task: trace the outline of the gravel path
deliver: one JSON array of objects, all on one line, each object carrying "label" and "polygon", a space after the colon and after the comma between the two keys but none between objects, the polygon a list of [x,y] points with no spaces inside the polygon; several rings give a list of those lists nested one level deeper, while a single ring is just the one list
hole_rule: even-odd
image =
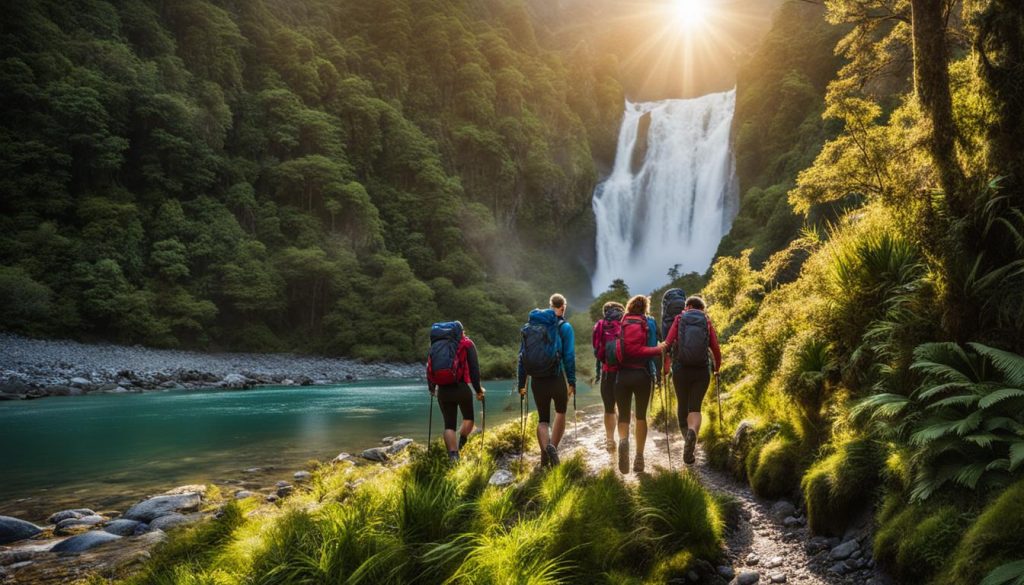
[{"label": "gravel path", "polygon": [[[753,495],[749,487],[736,481],[726,473],[710,468],[703,453],[698,449],[697,463],[692,466],[682,465],[683,442],[678,432],[673,434],[671,445],[672,461],[675,469],[686,468],[699,477],[703,484],[713,491],[728,494],[740,504],[740,518],[737,526],[727,534],[726,553],[729,566],[719,567],[719,572],[731,583],[745,584],[787,583],[803,585],[884,585],[892,582],[876,568],[870,558],[871,538],[869,522],[865,521],[841,538],[814,537],[810,534],[803,516],[790,502],[764,500]],[[601,414],[580,413],[577,442],[570,410],[568,427],[560,449],[566,456],[580,447],[586,451],[588,464],[596,471],[606,467],[616,468],[617,463],[604,447],[605,437]],[[647,470],[669,467],[666,435],[653,429],[649,432],[645,454]],[[632,473],[623,477],[633,483],[639,479]]]},{"label": "gravel path", "polygon": [[208,388],[214,386],[242,388],[260,384],[324,384],[366,379],[423,377],[423,366],[419,364],[383,363],[365,363],[350,359],[303,355],[281,354],[207,353],[104,344],[88,344],[64,340],[42,340],[0,333],[0,398],[20,398],[53,395],[71,395],[97,391],[106,392],[130,392],[161,388]]}]

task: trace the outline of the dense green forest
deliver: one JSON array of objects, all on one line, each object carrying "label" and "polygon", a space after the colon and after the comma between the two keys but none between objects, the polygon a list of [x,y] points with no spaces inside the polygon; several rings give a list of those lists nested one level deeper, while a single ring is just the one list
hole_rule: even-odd
[{"label": "dense green forest", "polygon": [[594,160],[610,156],[623,99],[612,56],[596,54],[583,40],[566,49],[545,48],[523,3],[513,2],[382,0],[373,2],[192,0],[180,2],[113,1],[16,3],[6,6],[2,34],[0,258],[0,321],[5,329],[36,335],[69,336],[171,347],[314,351],[368,358],[420,358],[425,322],[458,316],[484,347],[514,343],[522,312],[544,299],[546,289],[586,290],[593,227],[589,197],[597,178]]},{"label": "dense green forest", "polygon": [[724,342],[725,425],[711,417],[705,445],[711,462],[745,480],[763,497],[800,497],[815,533],[841,536],[864,513],[875,514],[874,557],[902,583],[1002,585],[1024,579],[1024,540],[1018,527],[1024,522],[1024,171],[1024,115],[1019,90],[1024,79],[1024,5],[996,0],[961,2],[825,0],[823,8],[793,1],[782,8],[766,41],[742,70],[735,127],[737,161],[745,190],[740,214],[703,289]]}]

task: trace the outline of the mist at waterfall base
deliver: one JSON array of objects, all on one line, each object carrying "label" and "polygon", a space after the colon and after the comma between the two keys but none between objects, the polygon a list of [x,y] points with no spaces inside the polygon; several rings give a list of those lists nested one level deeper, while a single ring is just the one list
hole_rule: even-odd
[{"label": "mist at waterfall base", "polygon": [[632,292],[646,294],[668,283],[668,271],[678,264],[680,273],[705,272],[709,267],[722,237],[729,231],[738,206],[738,186],[730,140],[730,131],[735,105],[734,89],[695,98],[626,104],[612,174],[596,187],[593,200],[596,228],[597,263],[592,282],[593,295],[598,296],[616,279],[623,279]]}]

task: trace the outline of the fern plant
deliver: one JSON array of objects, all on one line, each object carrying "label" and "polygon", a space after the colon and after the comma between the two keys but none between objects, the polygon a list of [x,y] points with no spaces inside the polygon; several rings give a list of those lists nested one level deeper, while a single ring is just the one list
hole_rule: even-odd
[{"label": "fern plant", "polygon": [[1024,585],[1024,560],[1019,560],[1002,565],[991,571],[984,579],[980,585]]},{"label": "fern plant", "polygon": [[966,348],[954,343],[927,343],[916,347],[911,369],[922,377],[922,383],[910,394],[880,393],[861,401],[853,410],[854,416],[869,416],[886,438],[907,445],[913,454],[911,460],[914,471],[911,499],[924,500],[948,484],[973,490],[994,488],[1005,485],[1024,470],[1024,356],[971,342]]}]

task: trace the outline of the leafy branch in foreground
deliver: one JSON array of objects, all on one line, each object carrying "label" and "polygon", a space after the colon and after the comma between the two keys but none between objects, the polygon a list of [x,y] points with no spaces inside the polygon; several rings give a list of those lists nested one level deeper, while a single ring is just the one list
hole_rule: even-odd
[{"label": "leafy branch in foreground", "polygon": [[915,348],[912,370],[923,376],[923,382],[909,395],[882,393],[863,400],[853,410],[853,416],[870,416],[883,435],[909,448],[914,469],[911,499],[924,500],[949,483],[972,490],[1005,487],[1024,467],[1024,357],[977,343],[969,343],[966,348],[954,343],[926,343]]}]

